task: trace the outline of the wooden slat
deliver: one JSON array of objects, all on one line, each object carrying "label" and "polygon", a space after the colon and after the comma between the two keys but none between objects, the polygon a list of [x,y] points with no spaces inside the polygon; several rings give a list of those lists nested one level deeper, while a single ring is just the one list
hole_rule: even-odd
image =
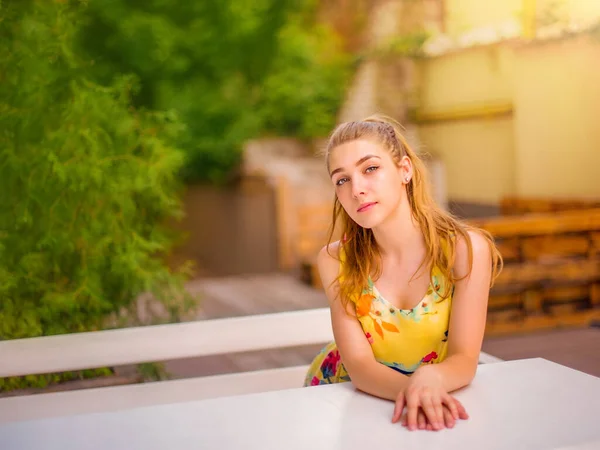
[{"label": "wooden slat", "polygon": [[600,231],[596,232],[591,232],[590,235],[591,245],[590,252],[590,256],[600,255]]},{"label": "wooden slat", "polygon": [[498,324],[511,323],[519,321],[523,319],[523,314],[520,310],[512,308],[513,309],[508,309],[496,311],[489,311],[486,323],[486,328],[493,328]]},{"label": "wooden slat", "polygon": [[503,309],[519,307],[522,305],[522,297],[521,293],[513,293],[509,294],[490,294],[488,305],[488,309],[491,310]]},{"label": "wooden slat", "polygon": [[589,285],[583,285],[579,286],[558,286],[542,289],[542,295],[544,300],[544,304],[571,302],[588,298],[590,291]]},{"label": "wooden slat", "polygon": [[523,239],[522,244],[522,255],[525,260],[534,260],[558,258],[569,256],[587,256],[590,249],[590,241],[586,235],[564,236],[548,236],[534,237]]},{"label": "wooden slat", "polygon": [[571,260],[550,264],[528,263],[507,265],[500,274],[495,283],[499,286],[513,284],[534,284],[544,282],[587,282],[600,279],[600,259],[594,259],[590,260]]},{"label": "wooden slat", "polygon": [[574,303],[563,303],[561,304],[554,304],[548,305],[547,309],[551,315],[556,316],[567,316],[574,313],[577,309],[577,305]]},{"label": "wooden slat", "polygon": [[0,341],[0,353],[2,360],[0,367],[0,377],[28,375],[86,369],[229,353],[261,349],[324,343],[333,339],[328,308],[317,309],[192,322],[110,330],[4,341]]},{"label": "wooden slat", "polygon": [[518,239],[514,238],[515,239],[507,239],[501,240],[497,242],[497,247],[503,258],[505,262],[516,260],[520,259],[521,254],[520,247],[520,243]]},{"label": "wooden slat", "polygon": [[600,230],[600,208],[577,211],[564,211],[551,214],[531,214],[517,218],[513,217],[502,217],[490,219],[478,220],[470,220],[469,222],[488,231],[497,238],[508,238],[520,236],[533,236],[559,234],[572,232],[595,231]]},{"label": "wooden slat", "polygon": [[526,333],[548,329],[562,328],[581,327],[589,326],[592,323],[600,319],[600,311],[596,310],[589,310],[565,315],[552,316],[548,315],[526,317],[522,320],[500,322],[496,322],[488,321],[486,328],[486,336],[496,336]]},{"label": "wooden slat", "polygon": [[504,197],[500,203],[501,215],[516,215],[532,213],[539,213],[571,210],[586,209],[600,207],[600,201],[596,200],[578,199],[561,199],[539,198],[515,197]]},{"label": "wooden slat", "polygon": [[593,307],[600,307],[600,283],[595,283],[590,286],[590,302]]},{"label": "wooden slat", "polygon": [[529,315],[533,315],[542,314],[542,308],[543,298],[540,291],[535,289],[527,290],[523,295],[523,305],[525,312]]}]

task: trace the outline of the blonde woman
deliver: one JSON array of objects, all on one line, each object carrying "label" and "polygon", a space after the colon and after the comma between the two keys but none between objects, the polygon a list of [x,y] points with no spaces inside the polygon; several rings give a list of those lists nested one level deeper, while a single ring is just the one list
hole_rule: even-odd
[{"label": "blonde woman", "polygon": [[395,401],[392,423],[400,421],[411,430],[420,429],[437,430],[455,425],[456,420],[469,418],[464,408],[450,393],[469,384],[475,375],[484,334],[489,290],[502,265],[502,260],[490,234],[469,227],[438,207],[429,192],[425,166],[403,137],[397,123],[376,116],[360,121],[341,124],[332,133],[326,151],[327,167],[336,193],[332,226],[341,225],[343,241],[331,242],[319,252],[318,260],[319,272],[329,301],[335,341],[326,346],[313,361],[306,377],[305,386],[351,381],[357,389],[378,397]]}]

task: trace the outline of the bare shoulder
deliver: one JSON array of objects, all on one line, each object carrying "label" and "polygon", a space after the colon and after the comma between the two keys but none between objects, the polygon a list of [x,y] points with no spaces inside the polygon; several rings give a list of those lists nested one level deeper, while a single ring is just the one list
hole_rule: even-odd
[{"label": "bare shoulder", "polygon": [[[472,260],[473,268],[478,267],[483,265],[485,268],[491,261],[491,255],[490,242],[483,233],[476,229],[469,229],[467,233],[471,245],[472,253]],[[469,272],[469,247],[467,241],[462,235],[457,238],[456,247],[455,270],[459,277],[466,276]]]},{"label": "bare shoulder", "polygon": [[[487,238],[479,230],[475,229],[471,229],[467,231],[467,232],[472,248],[474,257],[482,253],[485,255],[490,253],[490,244]],[[459,236],[456,243],[456,251],[457,257],[468,257],[468,245],[465,237]]]},{"label": "bare shoulder", "polygon": [[337,275],[339,269],[340,261],[339,253],[340,254],[340,241],[335,241],[323,247],[319,252],[317,259],[318,266],[321,273],[323,271],[328,272],[334,271]]},{"label": "bare shoulder", "polygon": [[327,290],[338,276],[340,265],[340,260],[339,256],[340,250],[340,242],[337,241],[325,246],[320,250],[317,259],[317,263],[322,284]]}]

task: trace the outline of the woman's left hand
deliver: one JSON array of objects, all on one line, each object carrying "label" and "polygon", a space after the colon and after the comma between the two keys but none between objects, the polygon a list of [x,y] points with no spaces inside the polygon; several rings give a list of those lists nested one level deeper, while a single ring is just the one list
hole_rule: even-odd
[{"label": "woman's left hand", "polygon": [[448,411],[454,421],[469,418],[461,403],[445,391],[440,374],[432,366],[422,366],[411,376],[407,385],[397,396],[392,422],[396,423],[401,418],[403,410],[406,406],[406,426],[411,430],[417,429],[420,411],[433,430],[440,430],[448,423],[447,419]]}]

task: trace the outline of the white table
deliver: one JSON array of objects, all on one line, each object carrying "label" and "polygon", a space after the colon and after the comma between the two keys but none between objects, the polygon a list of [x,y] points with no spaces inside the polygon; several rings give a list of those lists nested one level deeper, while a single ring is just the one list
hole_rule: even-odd
[{"label": "white table", "polygon": [[0,424],[0,449],[5,450],[38,449],[53,450],[87,449],[91,450],[216,449],[222,450],[245,449],[324,449],[363,450],[367,448],[382,449],[469,449],[600,449],[600,379],[542,359],[531,359],[480,365],[472,385],[454,394],[463,402],[471,418],[466,421],[459,421],[454,429],[437,432],[411,431],[391,422],[393,403],[357,392],[350,383],[269,392],[265,393],[177,403],[117,411]]}]

